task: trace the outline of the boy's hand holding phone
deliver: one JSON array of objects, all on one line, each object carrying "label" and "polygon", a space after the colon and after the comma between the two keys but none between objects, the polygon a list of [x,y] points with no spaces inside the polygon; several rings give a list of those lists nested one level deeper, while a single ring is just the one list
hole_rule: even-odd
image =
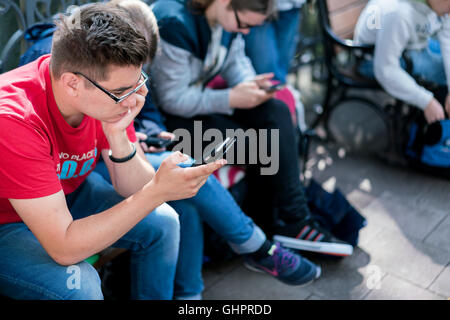
[{"label": "boy's hand holding phone", "polygon": [[181,168],[178,164],[189,159],[189,157],[178,151],[172,154],[162,162],[154,177],[150,182],[151,184],[155,185],[160,194],[164,196],[164,202],[189,198],[195,196],[198,191],[212,173],[221,167],[226,164],[226,160],[222,159],[203,165],[193,168]]},{"label": "boy's hand holding phone", "polygon": [[219,160],[225,158],[225,156],[227,152],[233,145],[236,141],[236,137],[233,138],[227,137],[224,141],[219,144],[212,150],[210,155],[204,159],[203,158],[202,163],[198,163],[194,161],[191,166],[194,167],[199,166],[206,163],[210,163],[210,162]]}]

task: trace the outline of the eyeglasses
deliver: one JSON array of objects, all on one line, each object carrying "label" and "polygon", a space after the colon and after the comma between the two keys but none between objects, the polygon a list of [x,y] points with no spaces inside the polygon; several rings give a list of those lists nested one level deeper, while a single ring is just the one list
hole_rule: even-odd
[{"label": "eyeglasses", "polygon": [[94,81],[82,73],[80,72],[72,72],[75,74],[83,76],[86,79],[99,89],[105,93],[112,99],[114,100],[116,104],[120,103],[121,102],[134,93],[140,90],[145,84],[148,80],[149,79],[147,74],[143,71],[141,71],[141,75],[139,80],[140,82],[133,90],[120,97],[118,97],[104,88]]},{"label": "eyeglasses", "polygon": [[254,25],[246,24],[242,24],[240,18],[239,20],[238,12],[233,6],[233,9],[237,24],[239,30],[240,29],[248,29],[254,27],[256,26]]}]

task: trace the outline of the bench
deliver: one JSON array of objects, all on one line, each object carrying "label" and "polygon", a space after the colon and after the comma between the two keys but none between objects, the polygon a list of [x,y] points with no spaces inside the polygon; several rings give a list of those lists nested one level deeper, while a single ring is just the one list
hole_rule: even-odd
[{"label": "bench", "polygon": [[[323,123],[325,139],[337,142],[349,150],[366,152],[370,154],[388,153],[399,148],[395,142],[400,130],[395,126],[402,121],[401,117],[394,120],[400,113],[396,111],[403,106],[402,102],[384,95],[385,99],[373,98],[377,91],[385,92],[375,79],[367,78],[359,74],[357,70],[359,62],[365,57],[373,55],[374,45],[356,45],[353,40],[354,30],[360,14],[367,4],[368,0],[317,0],[316,5],[323,42],[325,64],[328,71],[328,77],[326,81],[326,92],[322,108],[323,112],[316,118],[312,125],[313,129]],[[345,120],[347,118],[347,126],[342,125]],[[370,130],[366,129],[370,126]]]}]

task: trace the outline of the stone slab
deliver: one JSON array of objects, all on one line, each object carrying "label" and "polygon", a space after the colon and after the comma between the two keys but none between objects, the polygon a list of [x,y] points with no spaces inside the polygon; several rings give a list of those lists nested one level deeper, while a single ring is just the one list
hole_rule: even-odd
[{"label": "stone slab", "polygon": [[267,274],[251,271],[241,265],[230,273],[225,277],[215,283],[206,290],[203,295],[204,299],[217,300],[223,299],[226,300],[232,299],[239,300],[251,299],[252,300],[265,300],[269,299],[276,300],[303,300],[311,295],[310,286],[301,287],[299,286],[291,286],[284,284]]},{"label": "stone slab", "polygon": [[362,214],[367,218],[369,224],[376,224],[390,229],[396,232],[402,233],[422,241],[429,235],[431,231],[435,229],[440,222],[446,217],[447,213],[430,207],[426,208],[421,206],[415,205],[402,197],[389,191],[385,191],[377,198],[370,203],[367,207],[362,210]]},{"label": "stone slab", "polygon": [[371,264],[380,268],[382,272],[395,275],[423,288],[428,288],[450,261],[450,253],[446,251],[425,244],[412,238],[409,238],[404,234],[390,230],[385,228],[374,238],[363,246],[363,250],[370,253],[371,259]]},{"label": "stone slab", "polygon": [[392,275],[389,274],[385,277],[384,277],[380,284],[379,289],[373,289],[365,298],[365,300],[440,300],[444,299],[444,298],[408,282]]},{"label": "stone slab", "polygon": [[450,268],[448,265],[445,269],[437,278],[432,284],[429,288],[430,291],[434,292],[450,299]]}]

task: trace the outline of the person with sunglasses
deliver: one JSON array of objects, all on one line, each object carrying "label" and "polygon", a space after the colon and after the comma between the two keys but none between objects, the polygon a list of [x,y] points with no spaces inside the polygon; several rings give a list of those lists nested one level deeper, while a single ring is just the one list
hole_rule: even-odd
[{"label": "person with sunglasses", "polygon": [[[265,168],[262,160],[252,165],[249,144],[245,144],[246,174],[248,193],[242,209],[270,234],[275,234],[282,244],[307,249],[316,246],[324,247],[324,254],[347,256],[352,253],[352,246],[338,239],[318,222],[310,212],[300,176],[296,131],[288,108],[281,100],[273,99],[274,94],[265,90],[271,83],[272,73],[257,75],[245,52],[242,35],[248,34],[252,27],[263,24],[272,11],[274,3],[270,0],[160,0],[155,2],[153,10],[158,22],[161,40],[161,47],[151,67],[152,87],[156,104],[162,109],[169,132],[179,128],[186,129],[195,137],[195,121],[201,121],[204,132],[211,128],[220,129],[224,136],[228,130],[266,129],[270,132],[278,130],[279,140],[268,141],[269,145],[278,145],[279,168],[273,175],[261,175],[261,168]],[[212,88],[207,85],[219,75],[227,83],[223,89]],[[239,156],[240,150],[235,149],[233,154]],[[202,151],[209,142],[203,142]]]},{"label": "person with sunglasses", "polygon": [[[164,161],[156,172],[146,160],[133,128],[133,120],[142,108],[147,92],[147,75],[141,70],[151,51],[146,40],[124,10],[97,3],[85,6],[58,21],[52,43],[52,53],[0,76],[0,184],[0,294],[16,299],[103,299],[98,272],[85,259],[111,246],[131,250],[131,293],[133,299],[172,299],[174,279],[178,256],[180,227],[177,213],[165,202],[194,196],[212,173],[225,164],[224,160],[197,167],[183,169],[177,165],[189,157],[176,151]],[[104,160],[112,181],[112,186],[93,170],[101,155]]]}]

